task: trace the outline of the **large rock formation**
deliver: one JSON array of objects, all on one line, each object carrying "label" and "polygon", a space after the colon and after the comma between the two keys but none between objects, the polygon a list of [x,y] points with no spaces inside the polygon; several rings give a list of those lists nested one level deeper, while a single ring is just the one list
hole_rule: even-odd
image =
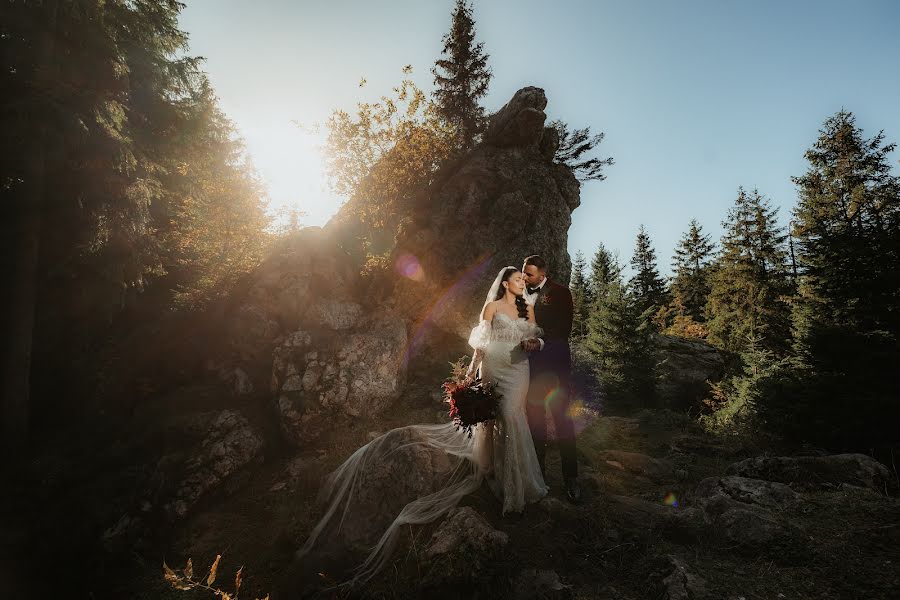
[{"label": "large rock formation", "polygon": [[400,395],[405,379],[403,359],[407,344],[407,324],[403,318],[387,309],[366,301],[359,285],[359,269],[344,252],[329,231],[318,228],[306,228],[286,239],[251,277],[227,320],[233,360],[245,366],[255,380],[244,386],[271,391],[273,409],[287,440],[297,445],[308,443],[336,416],[368,417],[383,410]]},{"label": "large rock formation", "polygon": [[568,283],[570,260],[566,249],[572,211],[580,204],[579,183],[569,168],[552,161],[559,142],[555,129],[545,127],[547,100],[542,89],[529,87],[520,91],[491,118],[483,143],[438,172],[433,184],[417,198],[412,212],[403,218],[392,260],[396,268],[378,276],[377,294],[372,294],[373,282],[360,278],[361,267],[346,252],[341,214],[323,228],[306,228],[284,241],[246,282],[226,319],[232,359],[222,367],[223,373],[246,373],[239,390],[271,390],[273,409],[288,440],[300,446],[310,441],[336,416],[365,418],[384,412],[403,392],[409,360],[425,357],[436,362],[468,352],[465,342],[476,320],[490,283],[503,265],[521,265],[524,257],[538,252],[548,260],[551,277]]},{"label": "large rock formation", "polygon": [[298,445],[312,440],[327,426],[334,415],[369,417],[383,413],[401,392],[404,379],[402,364],[407,341],[406,324],[396,315],[387,313],[358,327],[335,329],[332,333],[315,336],[304,330],[294,331],[275,349],[271,385],[280,422],[287,439]]},{"label": "large rock formation", "polygon": [[581,204],[579,183],[570,169],[552,161],[559,140],[555,130],[544,126],[547,100],[541,88],[527,87],[518,91],[511,100],[492,117],[482,144],[440,173],[429,190],[418,199],[415,214],[403,224],[394,257],[399,264],[413,264],[409,277],[401,279],[393,299],[401,312],[413,320],[427,324],[412,342],[418,345],[431,326],[456,335],[463,342],[474,325],[490,284],[500,269],[507,264],[521,267],[524,256],[538,253],[548,260],[550,278],[568,283],[571,265],[567,250],[567,237],[572,211]]}]

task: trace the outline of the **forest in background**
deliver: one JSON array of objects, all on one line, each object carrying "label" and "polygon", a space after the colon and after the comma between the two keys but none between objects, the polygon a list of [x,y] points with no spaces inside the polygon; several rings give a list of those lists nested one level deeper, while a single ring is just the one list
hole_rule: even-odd
[{"label": "forest in background", "polygon": [[[0,53],[4,62],[2,194],[8,212],[3,222],[3,271],[12,282],[3,298],[3,445],[18,458],[5,466],[33,470],[21,478],[36,490],[18,500],[38,514],[44,510],[39,488],[77,490],[84,480],[107,492],[106,482],[132,455],[71,469],[72,487],[47,461],[26,465],[32,455],[54,454],[68,470],[78,459],[61,456],[69,437],[94,448],[121,448],[109,442],[144,425],[133,420],[136,404],[160,399],[165,391],[210,376],[203,361],[215,351],[217,322],[248,276],[303,224],[301,213],[275,215],[235,126],[222,111],[199,58],[193,57],[177,21],[182,4],[169,0],[5,2],[0,9]],[[893,371],[900,362],[900,178],[890,156],[896,145],[882,134],[861,131],[849,109],[822,118],[820,133],[806,149],[807,171],[794,176],[798,197],[785,230],[762,189],[738,188],[724,220],[725,235],[713,241],[699,222],[684,214],[687,231],[672,252],[673,277],[663,279],[650,235],[641,225],[629,263],[634,276],[625,278],[623,261],[599,241],[593,257],[576,256],[569,283],[577,306],[573,342],[579,379],[607,414],[649,414],[642,409],[668,409],[687,414],[715,434],[749,440],[764,452],[864,452],[891,466],[900,418],[900,387]],[[479,145],[490,112],[481,104],[492,76],[483,43],[477,41],[471,3],[457,0],[434,69],[434,90],[419,90],[403,67],[397,86],[376,101],[333,111],[326,124],[325,166],[332,189],[347,200],[333,221],[340,226],[342,248],[357,264],[364,284],[386,279],[398,228],[443,168]],[[697,401],[673,403],[659,396],[661,335],[703,341],[725,356],[725,372]],[[68,525],[56,539],[32,540],[36,571],[65,562],[73,582],[107,568],[91,530]],[[553,120],[560,142],[554,161],[570,166],[580,182],[603,181],[615,162],[599,153],[604,133]],[[76,531],[82,555],[72,559],[65,535]],[[74,522],[68,512],[49,513],[40,520]]]},{"label": "forest in background", "polygon": [[[4,148],[2,190],[9,212],[4,224],[6,271],[15,283],[4,299],[4,443],[19,448],[40,423],[95,416],[105,400],[101,391],[115,364],[116,342],[138,331],[150,336],[147,323],[213,314],[284,233],[302,226],[296,213],[281,221],[269,212],[265,190],[233,125],[221,111],[199,58],[189,56],[186,34],[178,29],[179,2],[9,2],[2,7],[3,122],[8,142]],[[704,339],[726,354],[728,371],[695,414],[712,427],[836,449],[881,449],[895,447],[898,386],[891,373],[899,358],[897,341],[900,295],[900,184],[888,157],[895,147],[880,133],[868,138],[847,110],[826,118],[819,137],[806,152],[809,169],[793,178],[799,194],[788,231],[778,227],[774,210],[760,190],[740,188],[724,222],[726,234],[716,243],[693,220],[674,253],[673,278],[662,280],[648,233],[641,227],[631,262],[635,275],[625,282],[621,262],[600,244],[590,263],[577,256],[571,280],[577,306],[575,345],[581,368],[589,372],[607,401],[620,407],[654,406],[655,333]],[[406,77],[377,103],[359,103],[353,112],[335,109],[327,123],[326,168],[332,189],[347,199],[336,220],[343,221],[344,247],[370,278],[392,268],[389,258],[399,223],[442,166],[478,144],[489,114],[481,104],[492,75],[482,42],[477,42],[471,4],[456,2],[441,56],[433,66],[435,89],[427,94]],[[604,135],[554,120],[561,141],[555,159],[571,167],[581,182],[604,179],[613,159],[595,156]]]}]

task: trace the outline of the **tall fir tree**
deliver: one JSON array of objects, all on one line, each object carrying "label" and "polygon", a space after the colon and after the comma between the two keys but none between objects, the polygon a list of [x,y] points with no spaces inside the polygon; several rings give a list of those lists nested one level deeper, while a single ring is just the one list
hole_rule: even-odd
[{"label": "tall fir tree", "polygon": [[583,338],[587,332],[586,318],[590,311],[592,300],[585,271],[586,267],[586,261],[584,255],[581,251],[577,251],[572,268],[572,274],[569,287],[572,294],[574,311],[573,318],[573,335],[577,338]]},{"label": "tall fir tree", "polygon": [[604,294],[609,284],[619,280],[621,276],[622,269],[617,256],[608,250],[601,241],[592,259],[590,267],[590,273],[587,288],[587,302],[590,306],[601,296]]},{"label": "tall fir tree", "polygon": [[[185,287],[221,293],[220,285],[252,267],[267,239],[264,193],[247,162],[241,159],[234,129],[218,112],[197,58],[187,56],[187,35],[177,27],[181,4],[173,0],[153,0],[137,3],[79,1],[5,4],[0,15],[0,49],[6,63],[0,81],[13,98],[0,115],[7,138],[2,164],[3,192],[9,203],[7,223],[17,282],[7,315],[17,327],[6,339],[3,419],[21,439],[28,430],[30,395],[38,396],[45,415],[61,415],[55,408],[76,409],[74,381],[94,371],[79,363],[93,358],[111,323],[148,288],[162,293],[156,316],[170,312],[172,296]],[[29,379],[29,373],[53,372],[55,377]],[[65,396],[67,403],[51,407],[48,402]]]},{"label": "tall fir tree", "polygon": [[672,295],[679,298],[684,307],[686,313],[695,321],[700,322],[704,321],[704,309],[709,295],[708,266],[713,256],[714,245],[710,240],[710,235],[702,233],[702,228],[696,219],[692,219],[688,230],[682,237],[676,246],[672,264],[674,275],[671,285]]},{"label": "tall fir tree", "polygon": [[666,290],[665,283],[658,271],[656,255],[645,227],[641,225],[636,239],[634,255],[631,260],[631,265],[635,272],[629,283],[630,290],[641,313],[655,313],[666,301]]},{"label": "tall fir tree", "polygon": [[896,292],[900,287],[900,178],[892,172],[887,156],[896,146],[884,143],[884,133],[865,139],[852,114],[843,110],[826,120],[814,145],[804,154],[810,166],[804,175],[793,178],[800,195],[794,214],[794,235],[799,284],[792,316],[796,343],[791,372],[774,379],[760,402],[760,414],[769,428],[794,441],[807,441],[837,451],[883,449],[900,445],[896,424],[900,420],[899,387],[894,371],[900,362],[900,298]]},{"label": "tall fir tree", "polygon": [[900,331],[897,291],[900,287],[900,178],[892,174],[887,155],[895,149],[896,144],[885,144],[883,131],[871,139],[865,139],[852,114],[842,110],[826,121],[817,142],[805,155],[810,167],[803,176],[792,178],[799,189],[799,200],[794,212],[794,236],[797,240],[797,261],[802,280],[797,318],[800,329],[805,330],[817,321],[840,324],[866,331],[885,330],[897,335]]},{"label": "tall fir tree", "polygon": [[786,262],[785,234],[777,222],[777,212],[757,190],[748,193],[740,187],[735,202],[723,224],[725,232],[721,240],[721,251],[715,262],[711,279],[709,299],[706,308],[710,341],[727,351],[739,354],[745,350],[749,339],[758,339],[761,348],[772,351],[778,356],[784,356],[790,344],[789,307],[790,283]]},{"label": "tall fir tree", "polygon": [[479,101],[487,92],[492,73],[488,65],[489,55],[485,54],[483,42],[475,43],[476,35],[472,6],[465,0],[457,0],[451,16],[451,29],[443,38],[442,58],[438,59],[432,69],[435,86],[434,96],[438,114],[456,128],[457,149],[468,150],[475,144],[486,125],[485,112]]},{"label": "tall fir tree", "polygon": [[594,371],[607,400],[624,409],[635,409],[650,406],[655,402],[656,370],[657,362],[650,323],[643,317],[638,303],[622,282],[620,276],[616,276],[604,285],[592,308],[587,320],[588,333],[584,340],[584,348],[593,359]]}]

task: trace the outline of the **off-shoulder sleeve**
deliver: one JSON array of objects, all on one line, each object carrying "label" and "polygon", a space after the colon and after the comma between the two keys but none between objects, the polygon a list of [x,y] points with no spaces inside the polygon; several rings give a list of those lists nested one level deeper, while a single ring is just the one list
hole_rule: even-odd
[{"label": "off-shoulder sleeve", "polygon": [[482,319],[476,327],[472,329],[468,342],[473,349],[484,349],[490,341],[491,333],[491,324],[489,321]]}]

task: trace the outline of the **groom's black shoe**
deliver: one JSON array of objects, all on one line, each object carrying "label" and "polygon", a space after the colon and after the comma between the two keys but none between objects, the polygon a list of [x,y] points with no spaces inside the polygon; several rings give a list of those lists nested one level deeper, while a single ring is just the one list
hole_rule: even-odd
[{"label": "groom's black shoe", "polygon": [[578,504],[581,502],[582,494],[580,485],[576,477],[566,478],[565,485],[567,499],[574,504]]}]

